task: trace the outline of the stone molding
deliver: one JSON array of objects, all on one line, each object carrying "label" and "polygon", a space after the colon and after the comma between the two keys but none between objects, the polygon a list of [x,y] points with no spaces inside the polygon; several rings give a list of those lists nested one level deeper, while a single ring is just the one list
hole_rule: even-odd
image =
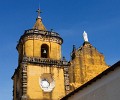
[{"label": "stone molding", "polygon": [[31,30],[26,30],[25,32],[21,37],[18,42],[17,48],[22,42],[22,44],[28,40],[38,40],[48,42],[52,42],[57,43],[61,45],[63,42],[63,40],[58,33],[49,31],[45,31],[39,30],[29,29]]},{"label": "stone molding", "polygon": [[25,95],[27,94],[27,64],[22,64],[22,94]]},{"label": "stone molding", "polygon": [[60,67],[69,66],[69,63],[63,60],[57,60],[48,58],[34,57],[28,57],[24,56],[22,62],[28,63],[39,64],[43,66],[47,66],[45,65],[49,66],[53,66]]}]

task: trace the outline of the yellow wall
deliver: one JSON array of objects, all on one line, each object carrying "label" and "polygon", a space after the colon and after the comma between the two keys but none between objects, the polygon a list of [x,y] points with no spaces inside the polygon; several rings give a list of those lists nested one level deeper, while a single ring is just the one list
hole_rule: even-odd
[{"label": "yellow wall", "polygon": [[[46,99],[50,100],[50,97],[53,100],[58,100],[62,97],[65,96],[64,80],[63,68],[62,70],[62,68],[50,67],[45,66],[47,67],[45,67],[30,65],[27,66],[27,72],[28,70],[27,74],[28,78],[27,89],[27,94],[29,98],[29,100],[35,99],[36,100],[42,100]],[[43,90],[41,88],[39,83],[40,77],[43,73],[49,73],[53,74],[53,76],[55,83],[55,87],[52,92],[48,93],[43,92]]]},{"label": "yellow wall", "polygon": [[[30,100],[34,99],[38,100],[42,100],[46,99],[51,100],[49,99],[56,100],[62,98],[64,95],[65,97],[65,90],[64,79],[64,75],[63,68],[57,68],[57,66],[52,67],[50,66],[45,66],[43,67],[39,65],[35,65],[29,64],[27,67],[27,95],[29,99]],[[40,57],[41,59],[41,48],[42,44],[47,44],[49,48],[49,54],[48,58],[57,60],[61,60],[61,45],[57,43],[53,42],[46,41],[37,39],[31,40],[30,39],[26,41],[24,45],[25,53],[27,57]],[[55,87],[52,92],[47,93],[45,92],[41,89],[39,81],[40,81],[40,78],[43,73],[48,73],[52,74],[55,82]]]},{"label": "yellow wall", "polygon": [[100,53],[89,43],[82,46],[82,47],[77,50],[76,50],[75,54],[76,56],[71,62],[71,66],[69,68],[70,81],[71,89],[73,90],[77,88],[90,80],[102,72],[108,68],[108,65],[105,63],[104,56]]},{"label": "yellow wall", "polygon": [[25,50],[26,56],[31,57],[41,57],[41,45],[43,44],[47,44],[49,47],[49,58],[59,60],[61,59],[61,45],[53,42],[46,42],[38,40],[27,40],[25,43]]}]

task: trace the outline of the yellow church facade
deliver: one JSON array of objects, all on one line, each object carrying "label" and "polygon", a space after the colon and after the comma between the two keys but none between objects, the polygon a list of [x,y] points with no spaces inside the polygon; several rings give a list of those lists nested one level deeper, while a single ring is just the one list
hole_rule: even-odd
[{"label": "yellow church facade", "polygon": [[32,29],[26,30],[22,36],[20,38],[16,48],[19,54],[18,61],[18,66],[15,71],[12,77],[13,81],[13,100],[59,100],[66,95],[88,81],[94,77],[99,74],[108,67],[105,62],[104,60],[104,56],[97,51],[86,39],[81,48],[77,49],[74,46],[71,55],[71,61],[66,61],[64,57],[62,58],[61,50],[61,46],[63,42],[63,40],[58,33],[52,31],[48,31],[43,24],[40,15],[40,11],[38,8],[38,18],[37,16],[36,22]]},{"label": "yellow church facade", "polygon": [[100,74],[102,72],[108,68],[108,66],[105,62],[104,55],[98,52],[98,50],[94,47],[87,41],[85,41],[81,47],[77,49],[76,50],[75,46],[73,46],[73,50],[71,54],[71,66],[69,68],[69,73],[70,79],[69,77],[71,90],[72,91],[84,84],[92,79],[96,76]]}]

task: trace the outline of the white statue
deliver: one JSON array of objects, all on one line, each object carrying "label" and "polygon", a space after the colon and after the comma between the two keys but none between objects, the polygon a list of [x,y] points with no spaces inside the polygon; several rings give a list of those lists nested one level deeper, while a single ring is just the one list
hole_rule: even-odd
[{"label": "white statue", "polygon": [[88,37],[86,32],[84,30],[83,37],[85,42],[88,42]]}]

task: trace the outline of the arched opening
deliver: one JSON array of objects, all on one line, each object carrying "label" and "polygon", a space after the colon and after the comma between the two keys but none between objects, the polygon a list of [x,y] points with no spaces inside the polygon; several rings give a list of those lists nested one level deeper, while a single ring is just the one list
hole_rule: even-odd
[{"label": "arched opening", "polygon": [[49,48],[47,44],[42,44],[41,49],[41,57],[44,58],[48,58],[49,56]]}]

